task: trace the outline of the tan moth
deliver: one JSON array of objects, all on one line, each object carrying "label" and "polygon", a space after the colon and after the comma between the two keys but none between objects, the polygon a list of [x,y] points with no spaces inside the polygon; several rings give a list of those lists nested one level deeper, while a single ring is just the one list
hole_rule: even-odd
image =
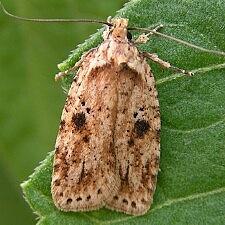
[{"label": "tan moth", "polygon": [[61,210],[70,211],[83,211],[97,209],[103,206],[130,214],[143,214],[149,209],[155,189],[159,163],[159,142],[160,123],[159,106],[154,78],[144,57],[138,51],[134,44],[127,39],[128,19],[115,19],[111,21],[112,26],[103,33],[104,41],[99,47],[91,50],[83,56],[75,67],[79,67],[76,80],[72,83],[62,115],[60,128],[56,142],[52,183],[52,194],[55,205]]},{"label": "tan moth", "polygon": [[[76,76],[69,91],[65,106],[62,114],[60,127],[55,147],[54,166],[52,181],[52,195],[55,205],[62,211],[86,211],[105,207],[133,215],[142,215],[150,208],[156,186],[156,179],[159,168],[160,146],[160,121],[159,104],[153,75],[149,66],[146,61],[146,56],[166,67],[171,67],[169,63],[160,60],[156,55],[147,53],[143,54],[139,52],[134,43],[129,39],[128,26],[128,19],[119,18],[108,21],[110,25],[103,34],[104,43],[84,54],[79,62],[69,71],[78,69]],[[139,40],[145,41],[146,36],[141,36]],[[58,74],[56,78],[66,74]]]},{"label": "tan moth", "polygon": [[[159,169],[160,145],[160,120],[159,105],[154,77],[145,59],[149,58],[165,67],[191,76],[191,73],[172,66],[167,62],[160,60],[156,54],[138,52],[135,44],[147,42],[149,35],[156,34],[204,51],[221,55],[225,55],[225,53],[202,48],[186,42],[158,32],[159,26],[152,30],[141,28],[128,28],[128,19],[122,18],[113,19],[108,22],[70,19],[32,19],[15,16],[7,12],[2,5],[3,11],[8,15],[17,19],[39,22],[94,22],[106,24],[107,28],[103,34],[103,44],[85,53],[77,64],[67,72],[57,74],[56,79],[70,72],[74,72],[78,69],[77,74],[72,83],[63,111],[58,135],[56,141],[51,190],[53,200],[57,208],[63,211],[87,211],[105,207],[133,215],[145,214],[151,205],[156,185],[157,174]],[[132,41],[128,30],[141,30],[150,34],[140,36],[136,41]]]}]

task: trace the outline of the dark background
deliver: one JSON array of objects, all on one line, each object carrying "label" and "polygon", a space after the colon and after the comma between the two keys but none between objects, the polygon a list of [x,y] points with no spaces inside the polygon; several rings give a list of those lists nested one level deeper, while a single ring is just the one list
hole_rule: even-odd
[{"label": "dark background", "polygon": [[[58,127],[61,113],[64,104],[65,96],[62,90],[60,82],[54,83],[54,74],[58,72],[56,65],[66,59],[71,50],[75,48],[78,43],[82,43],[90,34],[94,33],[99,26],[83,24],[39,24],[16,21],[6,16],[1,12],[0,15],[0,224],[9,225],[28,225],[35,224],[36,217],[23,198],[20,183],[27,179],[39,162],[45,158],[48,152],[53,150]],[[15,0],[1,1],[11,13],[25,17],[54,18],[96,18],[105,20],[110,15],[115,15],[116,11],[121,8],[126,1],[124,0],[112,0],[108,1],[92,0],[65,0],[61,1],[57,0],[23,0],[17,1]]]}]

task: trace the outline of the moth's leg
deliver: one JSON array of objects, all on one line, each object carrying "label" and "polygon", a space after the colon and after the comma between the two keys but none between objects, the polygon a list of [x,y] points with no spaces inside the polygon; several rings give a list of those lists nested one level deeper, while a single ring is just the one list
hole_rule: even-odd
[{"label": "moth's leg", "polygon": [[[142,53],[143,56],[159,64],[163,67],[166,68],[171,69],[176,72],[177,72],[190,76],[194,75],[193,74],[192,72],[181,69],[177,67],[171,65],[170,63],[163,60],[159,58],[157,54],[147,53],[149,52],[146,52]],[[142,34],[136,39],[134,43],[141,44],[141,43],[145,43],[149,40],[149,36],[153,35],[154,33],[152,32],[147,33],[149,34]],[[164,27],[162,26],[164,25],[160,24],[153,29],[152,30],[157,32],[159,30]]]},{"label": "moth's leg", "polygon": [[75,72],[79,66],[78,64],[77,66],[77,62],[73,67],[63,72],[60,72],[55,75],[55,81],[59,80],[60,79],[65,76],[66,76],[71,73],[75,73]]},{"label": "moth's leg", "polygon": [[[152,32],[150,32],[147,34],[144,33],[139,36],[134,42],[136,44],[141,44],[145,43],[149,40],[149,36],[153,35],[154,33]],[[162,28],[163,28],[163,24],[161,24],[157,26],[153,29],[152,30],[156,32]]]},{"label": "moth's leg", "polygon": [[91,49],[82,55],[81,59],[71,68],[63,72],[60,72],[55,75],[55,79],[56,81],[65,76],[71,73],[75,73],[76,71],[81,65],[84,60],[85,59],[87,58],[89,54],[90,54],[96,50],[96,48],[92,48],[94,49]]},{"label": "moth's leg", "polygon": [[143,56],[161,65],[162,67],[174,70],[176,72],[177,72],[190,76],[194,75],[193,74],[192,72],[184,70],[185,69],[181,69],[177,67],[173,66],[168,62],[164,61],[163,60],[159,58],[157,54],[147,53],[149,52],[146,52],[142,53]]}]

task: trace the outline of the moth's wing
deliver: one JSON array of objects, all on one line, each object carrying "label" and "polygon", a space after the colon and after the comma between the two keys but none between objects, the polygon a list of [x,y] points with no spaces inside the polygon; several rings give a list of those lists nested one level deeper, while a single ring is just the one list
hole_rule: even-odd
[{"label": "moth's wing", "polygon": [[78,72],[78,81],[74,81],[68,95],[65,107],[63,111],[61,124],[56,143],[56,148],[54,160],[54,167],[52,179],[52,195],[55,205],[60,209],[66,211],[82,211],[96,209],[104,205],[106,199],[111,199],[118,191],[120,183],[115,161],[115,154],[113,150],[113,126],[117,114],[115,105],[117,101],[117,93],[115,76],[111,75],[111,68],[101,68],[89,71],[90,66],[87,65],[80,68]]},{"label": "moth's wing", "polygon": [[112,200],[108,199],[106,207],[134,215],[144,214],[150,207],[155,189],[156,183],[156,178],[159,167],[159,158],[160,154],[159,150],[160,146],[159,139],[160,124],[159,105],[157,97],[157,92],[155,86],[155,82],[147,64],[147,72],[144,76],[128,69],[122,70],[119,75],[119,79],[117,84],[118,90],[118,111],[115,129],[114,138],[115,141],[114,146],[116,154],[117,166],[121,182],[120,190],[114,195]]}]

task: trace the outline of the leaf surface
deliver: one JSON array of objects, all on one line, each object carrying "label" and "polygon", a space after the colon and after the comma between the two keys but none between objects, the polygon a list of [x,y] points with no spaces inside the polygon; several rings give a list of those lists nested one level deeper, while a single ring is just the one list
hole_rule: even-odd
[{"label": "leaf surface", "polygon": [[[86,224],[174,224],[224,224],[225,218],[225,99],[225,70],[224,57],[199,51],[159,37],[152,37],[147,44],[140,46],[140,50],[157,53],[162,58],[176,66],[197,72],[193,77],[186,77],[179,74],[175,74],[156,65],[151,63],[152,69],[156,79],[159,96],[162,123],[161,140],[161,157],[160,166],[161,170],[158,177],[157,189],[154,198],[154,202],[149,212],[143,216],[135,217],[104,209],[89,212],[65,213],[56,209],[52,201],[50,190],[53,152],[49,155],[35,171],[33,175],[22,186],[27,200],[32,208],[40,217],[38,224],[44,225],[49,224]],[[117,16],[129,18],[130,26],[145,27],[151,27],[160,23],[165,25],[163,32],[206,48],[217,50],[225,49],[225,29],[223,24],[225,19],[225,2],[219,0],[197,1],[183,1],[177,0],[165,1],[133,0],[125,5],[125,7],[118,12]],[[59,65],[60,70],[65,70],[72,66],[81,57],[82,53],[95,46],[101,42],[101,30],[72,52],[69,58]],[[65,85],[70,84],[70,79],[64,80]]]}]

